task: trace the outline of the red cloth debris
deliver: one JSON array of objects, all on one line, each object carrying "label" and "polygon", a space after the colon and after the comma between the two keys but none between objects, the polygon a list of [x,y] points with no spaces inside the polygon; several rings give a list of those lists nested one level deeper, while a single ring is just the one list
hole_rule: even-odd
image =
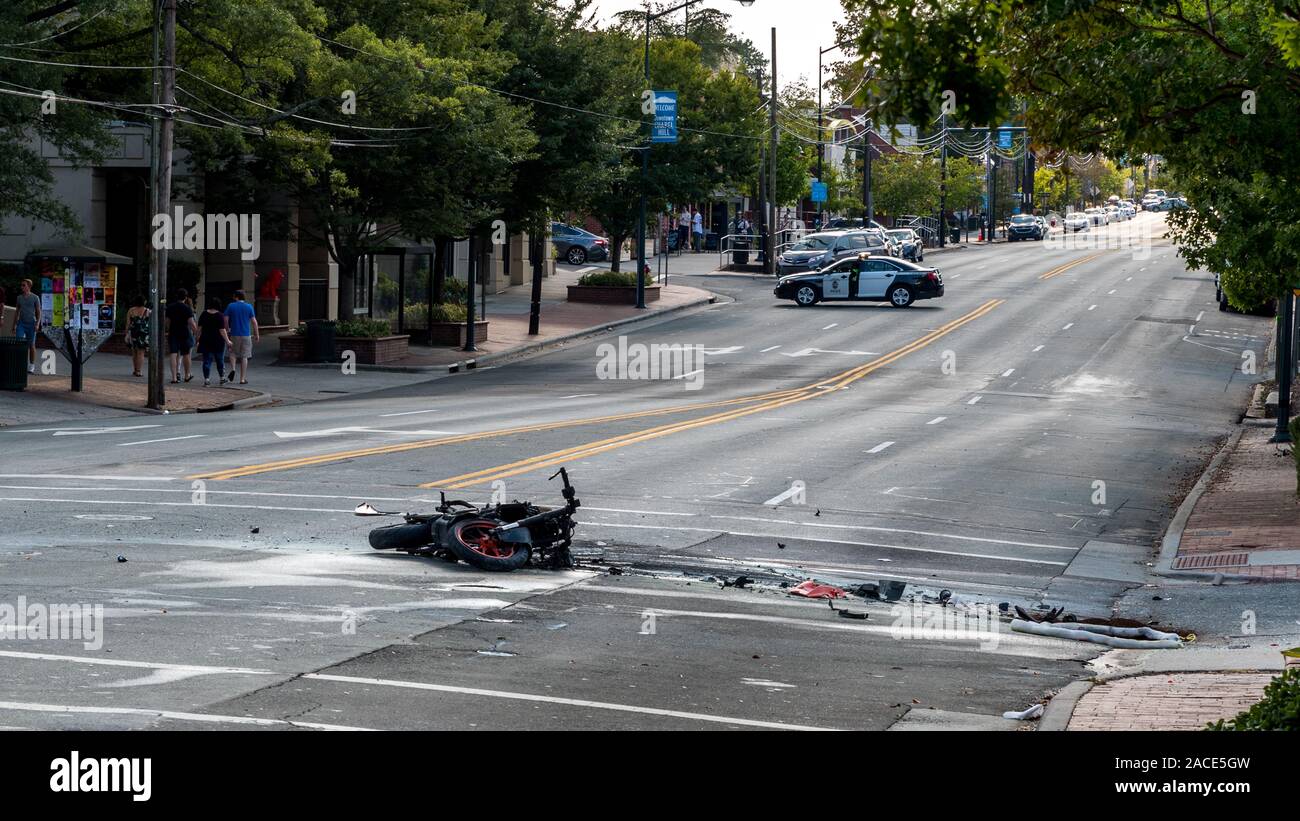
[{"label": "red cloth debris", "polygon": [[819,599],[828,599],[843,598],[848,596],[847,592],[840,588],[830,585],[818,583],[812,580],[808,580],[788,590],[789,594],[803,597]]}]

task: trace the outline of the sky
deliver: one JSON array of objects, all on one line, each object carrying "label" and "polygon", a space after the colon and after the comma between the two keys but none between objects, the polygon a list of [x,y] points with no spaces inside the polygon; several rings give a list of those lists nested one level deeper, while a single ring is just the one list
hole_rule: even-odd
[{"label": "sky", "polygon": [[[843,16],[839,0],[757,0],[747,9],[734,0],[704,0],[692,9],[711,8],[730,13],[732,30],[752,41],[759,51],[770,57],[771,27],[777,28],[778,75],[782,86],[803,77],[814,87],[818,63],[818,49],[831,46],[835,39],[833,24]],[[641,0],[595,0],[600,19],[607,20],[619,11],[645,8]],[[839,57],[839,52],[830,52],[823,58],[826,63],[834,62]],[[673,14],[680,23],[686,19],[683,11]]]}]

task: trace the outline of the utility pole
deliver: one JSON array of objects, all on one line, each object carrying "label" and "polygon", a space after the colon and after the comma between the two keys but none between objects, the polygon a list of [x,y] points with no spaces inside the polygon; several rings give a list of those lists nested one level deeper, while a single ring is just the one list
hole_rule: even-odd
[{"label": "utility pole", "polygon": [[768,205],[769,211],[769,234],[768,251],[766,257],[766,273],[775,276],[777,269],[778,226],[777,221],[777,169],[778,141],[777,110],[779,103],[778,95],[777,52],[777,28],[771,27],[772,62],[771,71],[771,95],[769,109],[769,182],[771,193]]},{"label": "utility pole", "polygon": [[[161,107],[158,140],[158,165],[155,180],[155,214],[168,214],[171,209],[171,193],[175,120],[174,116],[175,100],[176,20],[177,0],[162,0],[162,49],[160,103]],[[168,248],[155,249],[155,266],[151,283],[151,296],[155,301],[151,309],[151,323],[153,358],[150,368],[149,407],[156,410],[165,407],[164,366],[165,346],[162,311],[166,300],[168,272]]]},{"label": "utility pole", "polygon": [[532,266],[532,281],[530,305],[529,335],[538,335],[540,331],[541,298],[542,292],[543,268],[544,262],[542,257],[544,237],[539,223],[535,230],[530,231],[529,240],[530,259]]},{"label": "utility pole", "polygon": [[477,231],[471,231],[468,240],[467,278],[466,301],[466,342],[462,350],[472,352],[477,350],[476,341],[475,291],[479,265],[478,252]]},{"label": "utility pole", "polygon": [[864,143],[863,206],[864,210],[863,221],[863,228],[868,228],[874,218],[874,206],[872,185],[873,181],[872,176],[873,148],[870,138],[872,129],[868,126],[864,132]]},{"label": "utility pole", "polygon": [[946,217],[947,207],[946,174],[947,152],[947,139],[946,110],[941,116],[942,141],[941,146],[941,175],[939,229],[939,247],[945,247],[947,228]]},{"label": "utility pole", "polygon": [[[149,300],[150,348],[148,352],[148,385],[147,408],[161,410],[165,400],[163,392],[161,345],[162,327],[160,295],[158,277],[158,250],[151,240],[149,247]],[[152,42],[151,101],[154,106],[150,115],[151,138],[150,174],[148,190],[150,215],[160,213],[158,207],[158,183],[160,163],[160,150],[159,105],[161,101],[161,86],[158,67],[161,59],[161,5],[159,0],[154,0],[151,4],[153,33]]]}]

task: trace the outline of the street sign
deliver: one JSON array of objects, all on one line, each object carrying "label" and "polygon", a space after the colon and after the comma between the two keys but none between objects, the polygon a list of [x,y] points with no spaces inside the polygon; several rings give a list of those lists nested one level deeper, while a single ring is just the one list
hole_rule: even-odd
[{"label": "street sign", "polygon": [[651,139],[651,143],[676,143],[678,139],[677,117],[678,95],[676,91],[662,91],[656,90],[654,96],[655,116]]},{"label": "street sign", "polygon": [[811,200],[815,203],[825,203],[828,199],[828,187],[826,183],[819,181],[812,182],[812,189]]},{"label": "street sign", "polygon": [[1012,146],[1012,133],[1009,131],[1004,131],[1000,130],[998,133],[998,147],[1004,149],[1010,149]]}]

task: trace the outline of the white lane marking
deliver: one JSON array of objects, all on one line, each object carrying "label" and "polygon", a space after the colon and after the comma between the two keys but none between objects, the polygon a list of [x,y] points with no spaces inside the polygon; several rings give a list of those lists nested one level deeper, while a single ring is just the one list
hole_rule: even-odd
[{"label": "white lane marking", "polygon": [[730,346],[719,348],[707,348],[701,347],[700,349],[703,354],[707,356],[714,356],[730,354],[739,352],[743,350],[745,346]]},{"label": "white lane marking", "polygon": [[230,508],[252,510],[346,514],[354,514],[353,509],[332,509],[297,507],[284,507],[235,504],[226,504],[207,502],[202,505],[195,505],[191,502],[140,501],[122,500],[52,499],[45,497],[0,497],[0,501],[29,502],[50,502],[92,505],[125,505],[175,507],[199,507]]},{"label": "white lane marking", "polygon": [[772,351],[782,347],[781,345],[775,345],[761,350],[760,353],[764,353]]},{"label": "white lane marking", "polygon": [[690,377],[704,372],[704,369],[701,368],[693,371],[675,376],[674,379],[685,379]]},{"label": "white lane marking", "polygon": [[835,327],[837,327],[839,323],[832,323],[821,329],[824,331],[829,330]]},{"label": "white lane marking", "polygon": [[887,441],[879,444],[867,451],[865,453],[873,454],[881,452],[892,446],[895,442],[891,441]]},{"label": "white lane marking", "polygon": [[1200,311],[1202,312],[1199,312],[1195,319],[1195,322],[1199,323],[1203,317],[1205,313],[1205,311]]},{"label": "white lane marking", "polygon": [[104,475],[56,474],[0,474],[0,478],[9,479],[43,479],[66,480],[107,481],[142,482],[151,481],[177,481],[182,477],[154,476],[126,476]]},{"label": "white lane marking", "polygon": [[0,650],[0,657],[47,661],[67,662],[91,665],[136,668],[205,674],[270,675],[274,675],[274,671],[241,668],[165,663],[67,655]]},{"label": "white lane marking", "polygon": [[698,515],[694,513],[682,512],[674,512],[654,511],[592,507],[584,504],[581,509],[595,511],[625,513],[650,515],[688,517]]},{"label": "white lane marking", "polygon": [[951,274],[949,278],[952,279],[961,276],[960,272],[955,274]]},{"label": "white lane marking", "polygon": [[1033,349],[1031,352],[1036,353],[1044,349],[1045,345],[1039,345]]},{"label": "white lane marking", "polygon": [[337,436],[349,433],[380,434],[398,436],[462,435],[460,432],[439,430],[400,430],[378,429],[362,427],[342,427],[338,428],[296,432],[276,431],[272,432],[277,438],[286,439],[320,438]]},{"label": "white lane marking", "polygon": [[1112,295],[1116,293],[1117,293],[1117,289],[1110,289],[1112,290],[1108,291],[1108,295]]},{"label": "white lane marking", "polygon": [[1068,330],[1073,327],[1074,323],[1071,322],[1062,327],[1062,331],[1064,331]]},{"label": "white lane marking", "polygon": [[1188,335],[1194,336],[1195,334],[1195,328],[1196,328],[1195,324],[1193,324],[1189,326]]},{"label": "white lane marking", "polygon": [[695,618],[748,621],[782,624],[799,627],[888,635],[902,639],[936,639],[965,640],[973,642],[998,641],[1014,636],[1013,641],[1025,644],[1041,644],[1035,641],[1019,639],[1022,634],[1014,634],[1009,631],[960,631],[938,627],[903,627],[851,624],[840,621],[805,619],[775,615],[710,611],[684,611],[655,608],[649,608],[655,615]]},{"label": "white lane marking", "polygon": [[577,270],[575,273],[579,275],[587,273],[598,270],[597,266],[590,266]]},{"label": "white lane marking", "polygon": [[473,696],[555,704],[585,708],[635,713],[716,723],[791,730],[826,730],[830,728],[722,716],[625,704],[577,699],[538,694],[418,682],[312,673],[307,673],[302,678],[306,679],[355,684],[424,690]]},{"label": "white lane marking", "polygon": [[1098,307],[1096,304],[1092,304],[1087,310],[1090,311],[1094,310]]},{"label": "white lane marking", "polygon": [[166,438],[124,443],[120,443],[116,446],[128,446],[152,444],[186,440],[199,438],[203,438],[207,435],[201,434],[192,435]]},{"label": "white lane marking", "polygon": [[418,415],[436,412],[440,409],[434,408],[430,408],[432,409],[403,412],[385,414],[381,414],[381,418],[386,418],[399,417],[413,415]]},{"label": "white lane marking", "polygon": [[1132,279],[1131,275],[1130,277],[1128,277],[1124,280],[1127,282],[1132,280]]},{"label": "white lane marking", "polygon": [[861,530],[877,532],[898,533],[912,535],[1024,547],[1033,547],[1077,551],[1079,547],[1001,539],[986,537],[978,537],[938,532],[877,526],[845,525],[772,519],[750,516],[736,516],[714,515],[709,518],[792,525],[803,527],[843,530]]},{"label": "white lane marking", "polygon": [[982,396],[980,395],[976,395],[966,403],[969,405],[973,405],[977,403],[981,400]]},{"label": "white lane marking", "polygon": [[[794,536],[787,534],[722,531],[735,536],[777,539],[797,539],[801,541],[830,544],[867,547],[908,552],[927,553],[961,557],[1064,567],[1069,563],[1045,560],[924,548],[912,546],[831,539],[820,539],[802,535]],[[661,525],[625,524],[583,521],[583,526],[715,533],[720,532],[721,528],[708,528]],[[1078,548],[1067,548],[1074,551]]]},{"label": "white lane marking", "polygon": [[1145,271],[1146,269],[1146,267],[1144,266],[1139,268],[1139,271]]},{"label": "white lane marking", "polygon": [[798,357],[805,357],[812,356],[816,354],[836,354],[843,355],[874,356],[879,354],[875,352],[853,350],[849,351],[832,350],[828,350],[813,348],[807,348],[800,351],[792,353],[784,353],[781,355],[793,358]]},{"label": "white lane marking", "polygon": [[586,398],[599,396],[599,394],[589,393],[591,394],[581,394],[571,395],[560,397],[562,399],[567,399]]},{"label": "white lane marking", "polygon": [[[310,494],[205,489],[207,495],[227,495],[290,498],[335,499],[394,502],[433,502],[438,500],[427,497],[386,497]],[[0,485],[0,489],[9,490],[76,491],[92,491],[118,493],[155,493],[192,494],[192,490],[188,488],[171,489],[167,488],[101,487],[75,486],[60,486]]]},{"label": "white lane marking", "polygon": [[163,427],[158,424],[146,424],[142,425],[95,428],[52,428],[19,430],[6,428],[4,432],[15,433],[52,433],[56,436],[73,435],[92,435],[127,432],[146,429]]},{"label": "white lane marking", "polygon": [[928,425],[935,425],[945,421],[948,417],[944,416],[940,416],[933,419],[926,423]]},{"label": "white lane marking", "polygon": [[289,726],[314,729],[341,731],[369,731],[370,728],[299,721],[210,714],[193,713],[144,708],[84,706],[34,703],[7,701],[0,701],[0,711],[8,710],[17,711],[75,714],[124,715],[143,716],[164,719],[210,723],[223,723],[262,726]]},{"label": "white lane marking", "polygon": [[1010,377],[1016,369],[1012,368],[1007,370],[1002,373],[1002,377]]},{"label": "white lane marking", "polygon": [[785,491],[762,503],[767,506],[776,506],[785,501],[795,496],[804,491],[802,484],[795,484]]}]

